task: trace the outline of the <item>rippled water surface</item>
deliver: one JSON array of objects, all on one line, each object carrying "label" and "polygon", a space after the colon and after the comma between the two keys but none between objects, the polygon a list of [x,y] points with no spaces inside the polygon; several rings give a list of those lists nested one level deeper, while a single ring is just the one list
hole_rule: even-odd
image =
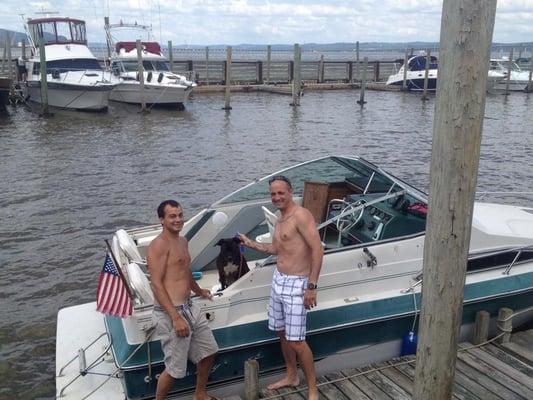
[{"label": "rippled water surface", "polygon": [[[42,118],[23,108],[12,110],[9,116],[0,118],[0,293],[2,313],[0,329],[0,399],[54,398],[55,393],[55,318],[60,308],[94,300],[97,280],[103,261],[105,242],[117,228],[128,228],[157,222],[155,208],[162,199],[175,198],[181,201],[188,215],[257,177],[294,163],[329,154],[358,154],[380,165],[397,176],[423,189],[428,188],[434,97],[423,103],[416,94],[367,92],[367,103],[362,110],[356,103],[359,93],[352,91],[306,92],[300,108],[290,108],[290,97],[268,94],[233,94],[231,113],[220,110],[224,103],[223,95],[203,95],[191,100],[186,111],[154,110],[148,115],[138,115],[136,107],[113,105],[106,114],[58,113],[52,118]],[[533,95],[515,93],[510,96],[488,95],[482,143],[478,189],[485,191],[531,191],[533,180]],[[532,206],[532,196],[498,197],[499,201]]]}]

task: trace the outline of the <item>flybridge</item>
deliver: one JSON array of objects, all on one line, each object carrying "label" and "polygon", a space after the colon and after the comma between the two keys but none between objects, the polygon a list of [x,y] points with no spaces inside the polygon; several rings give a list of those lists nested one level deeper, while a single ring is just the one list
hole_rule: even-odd
[{"label": "flybridge", "polygon": [[87,45],[86,29],[85,22],[81,20],[63,17],[49,17],[45,18],[29,19],[27,22],[30,35],[34,45],[38,45],[41,38],[44,39],[44,44],[80,44]]}]

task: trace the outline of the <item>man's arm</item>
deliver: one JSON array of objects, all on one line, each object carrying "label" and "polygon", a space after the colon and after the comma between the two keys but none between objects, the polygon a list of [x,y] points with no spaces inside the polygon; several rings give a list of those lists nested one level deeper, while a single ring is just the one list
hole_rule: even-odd
[{"label": "man's arm", "polygon": [[158,238],[153,240],[148,249],[147,260],[151,281],[151,286],[155,297],[158,303],[170,317],[172,321],[174,329],[178,336],[187,337],[189,334],[189,328],[187,323],[179,314],[176,310],[164,285],[164,281],[167,265],[168,249],[160,239]]},{"label": "man's arm", "polygon": [[269,254],[276,255],[277,254],[277,250],[275,246],[274,245],[274,241],[272,237],[273,243],[259,243],[250,239],[245,235],[243,234],[239,234],[239,238],[240,238],[242,244],[249,248],[257,250],[261,252],[267,253]]}]

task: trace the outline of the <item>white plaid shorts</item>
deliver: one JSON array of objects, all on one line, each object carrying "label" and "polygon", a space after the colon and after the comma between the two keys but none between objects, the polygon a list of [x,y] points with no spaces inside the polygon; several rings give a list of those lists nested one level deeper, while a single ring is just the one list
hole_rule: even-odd
[{"label": "white plaid shorts", "polygon": [[275,269],[273,276],[268,312],[269,320],[268,325],[270,330],[275,331],[285,331],[285,336],[288,341],[300,341],[305,340],[306,330],[306,317],[307,311],[304,305],[304,291],[307,286],[308,280],[308,276],[296,276],[284,274]]}]

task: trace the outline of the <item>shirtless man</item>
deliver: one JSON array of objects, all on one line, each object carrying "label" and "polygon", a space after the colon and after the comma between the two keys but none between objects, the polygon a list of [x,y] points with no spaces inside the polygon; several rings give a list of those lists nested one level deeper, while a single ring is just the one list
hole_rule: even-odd
[{"label": "shirtless man", "polygon": [[[268,386],[267,389],[277,389],[283,387],[300,385],[297,370],[297,360],[301,363],[308,386],[308,399],[315,400],[319,398],[316,383],[316,376],[313,361],[313,355],[305,340],[306,328],[306,311],[317,304],[317,283],[322,263],[323,251],[320,239],[313,216],[308,210],[296,204],[292,198],[293,191],[291,183],[286,177],[279,175],[269,179],[271,202],[278,208],[281,214],[275,226],[272,244],[254,242],[241,233],[240,238],[244,246],[264,252],[277,255],[277,269],[274,273],[269,306],[269,329],[276,331],[280,339],[281,347],[287,370],[284,378]],[[291,296],[291,301],[286,301],[287,293]]]},{"label": "shirtless man", "polygon": [[188,357],[197,367],[197,382],[193,400],[204,400],[213,399],[207,393],[206,388],[208,376],[218,350],[217,344],[204,316],[200,314],[199,308],[190,301],[191,290],[197,295],[211,299],[209,290],[200,288],[192,276],[190,269],[190,258],[187,239],[179,235],[184,223],[183,211],[179,203],[173,200],[166,200],[160,204],[157,211],[163,230],[150,244],[148,249],[147,260],[151,277],[151,284],[156,300],[153,316],[157,334],[160,338],[164,356],[165,369],[158,380],[155,400],[164,400],[174,381],[185,376]]}]

